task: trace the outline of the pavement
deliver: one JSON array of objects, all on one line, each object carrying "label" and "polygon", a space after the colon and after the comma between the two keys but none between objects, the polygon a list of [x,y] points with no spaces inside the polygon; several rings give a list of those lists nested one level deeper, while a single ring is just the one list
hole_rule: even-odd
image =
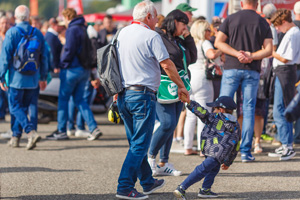
[{"label": "pavement", "polygon": [[[114,200],[116,192],[118,178],[122,164],[128,150],[128,143],[123,125],[115,125],[108,121],[105,114],[95,116],[100,128],[104,134],[98,141],[88,141],[83,138],[77,138],[73,137],[66,141],[54,141],[44,140],[45,136],[56,130],[57,122],[38,126],[38,132],[43,138],[32,151],[25,150],[27,140],[24,134],[20,148],[11,148],[7,146],[7,139],[0,139],[0,199],[17,200]],[[221,170],[215,180],[212,190],[220,195],[217,199],[296,199],[300,199],[300,145],[294,148],[299,154],[289,161],[280,161],[276,158],[267,157],[268,152],[272,151],[277,147],[263,142],[264,153],[255,156],[257,161],[250,163],[242,163],[239,155],[231,167],[226,171]],[[169,200],[176,199],[172,193],[176,188],[203,159],[198,156],[187,156],[177,153],[171,153],[169,162],[174,164],[175,168],[182,171],[184,175],[177,177],[158,177],[166,179],[166,186],[151,195],[149,199],[158,200]],[[198,182],[187,190],[187,199],[199,199],[197,195],[202,182]],[[0,124],[0,133],[8,130],[10,126],[9,122]],[[141,192],[142,188],[137,181],[136,189]]]}]

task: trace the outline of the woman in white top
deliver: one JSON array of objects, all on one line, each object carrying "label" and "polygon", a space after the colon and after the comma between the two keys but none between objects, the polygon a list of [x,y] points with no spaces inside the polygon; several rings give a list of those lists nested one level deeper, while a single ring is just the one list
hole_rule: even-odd
[{"label": "woman in white top", "polygon": [[[197,59],[196,63],[189,65],[189,69],[191,73],[191,81],[192,95],[190,96],[191,100],[195,100],[208,110],[211,112],[211,108],[206,106],[206,102],[212,102],[214,94],[213,93],[213,85],[211,80],[207,80],[205,74],[205,69],[206,57],[209,59],[215,59],[221,55],[221,51],[215,50],[209,40],[211,33],[210,25],[207,21],[203,20],[198,20],[193,23],[191,30],[191,34],[196,44],[197,50]],[[184,139],[185,155],[191,155],[197,153],[192,150],[194,132],[196,124],[198,125],[197,132],[198,150],[200,150],[200,135],[204,126],[204,124],[193,114],[188,109],[187,113],[186,120],[184,128]],[[203,54],[205,52],[205,56]]]}]

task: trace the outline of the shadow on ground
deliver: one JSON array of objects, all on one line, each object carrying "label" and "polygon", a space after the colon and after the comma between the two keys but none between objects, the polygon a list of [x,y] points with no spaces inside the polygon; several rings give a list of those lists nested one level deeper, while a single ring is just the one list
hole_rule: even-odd
[{"label": "shadow on ground", "polygon": [[40,167],[10,167],[8,168],[0,168],[0,173],[17,173],[22,172],[20,173],[27,172],[78,172],[83,170],[61,170],[48,168]]}]

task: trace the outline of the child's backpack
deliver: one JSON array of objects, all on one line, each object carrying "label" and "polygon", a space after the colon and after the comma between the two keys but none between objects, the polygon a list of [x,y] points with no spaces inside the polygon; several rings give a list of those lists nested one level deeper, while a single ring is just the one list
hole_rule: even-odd
[{"label": "child's backpack", "polygon": [[22,74],[27,75],[31,75],[35,74],[38,70],[40,64],[41,56],[41,49],[42,45],[38,38],[36,34],[36,29],[32,27],[26,35],[25,31],[20,27],[16,26],[17,30],[19,31],[22,36],[22,37],[15,51],[13,59],[13,63],[14,69]]}]

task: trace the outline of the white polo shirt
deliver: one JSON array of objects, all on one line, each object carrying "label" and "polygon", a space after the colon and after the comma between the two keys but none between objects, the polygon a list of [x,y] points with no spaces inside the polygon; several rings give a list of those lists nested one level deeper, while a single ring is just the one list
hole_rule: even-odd
[{"label": "white polo shirt", "polygon": [[143,26],[138,24],[131,24],[120,31],[118,38],[117,49],[118,51],[119,65],[124,87],[128,87],[132,85],[141,85],[146,86],[151,89],[157,91],[160,84],[160,78],[161,72],[159,64],[160,62],[169,58],[169,55],[160,35],[154,31]]}]

